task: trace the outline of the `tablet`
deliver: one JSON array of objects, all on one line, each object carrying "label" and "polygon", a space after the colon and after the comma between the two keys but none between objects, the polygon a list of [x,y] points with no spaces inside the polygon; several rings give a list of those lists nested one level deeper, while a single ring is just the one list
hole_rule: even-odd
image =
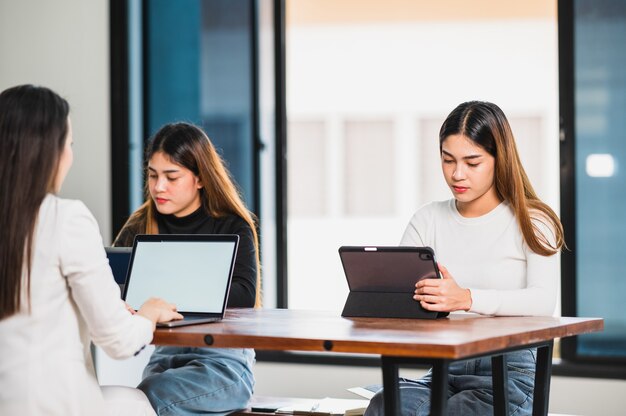
[{"label": "tablet", "polygon": [[429,247],[389,246],[343,246],[338,249],[350,292],[341,316],[354,316],[406,318],[424,318],[431,319],[448,315],[445,313],[440,313],[426,310],[421,307],[420,303],[414,300],[415,283],[420,280],[430,278],[441,278],[433,250]]}]

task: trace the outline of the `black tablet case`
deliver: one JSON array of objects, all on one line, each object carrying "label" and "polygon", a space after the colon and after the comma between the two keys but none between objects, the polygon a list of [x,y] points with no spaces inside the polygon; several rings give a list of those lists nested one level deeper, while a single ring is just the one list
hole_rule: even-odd
[{"label": "black tablet case", "polygon": [[418,301],[413,300],[415,284],[418,280],[425,278],[439,278],[433,250],[429,247],[405,247],[343,246],[338,249],[350,290],[342,313],[344,317],[418,318],[425,319],[435,319],[449,314],[424,310]]}]

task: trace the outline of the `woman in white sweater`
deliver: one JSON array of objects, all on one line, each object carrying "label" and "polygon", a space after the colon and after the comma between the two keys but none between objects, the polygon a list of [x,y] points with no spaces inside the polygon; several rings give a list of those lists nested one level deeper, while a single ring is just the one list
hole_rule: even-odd
[{"label": "woman in white sweater", "polygon": [[72,134],[68,103],[48,88],[23,85],[4,90],[0,95],[0,227],[2,234],[0,241],[0,376],[0,415],[80,415],[153,414],[150,404],[141,391],[123,387],[101,390],[96,379],[90,351],[90,341],[101,347],[112,357],[121,358],[132,356],[150,342],[157,322],[183,318],[172,305],[160,299],[150,299],[134,314],[128,311],[120,297],[119,289],[112,276],[96,221],[82,202],[56,197],[72,163]]},{"label": "woman in white sweater", "polygon": [[[553,315],[556,306],[559,275],[558,253],[564,244],[562,224],[554,212],[537,197],[520,162],[511,128],[502,110],[493,103],[473,101],[460,104],[444,121],[439,134],[442,168],[445,179],[453,195],[451,200],[427,204],[418,210],[408,224],[401,241],[402,245],[432,247],[436,253],[443,279],[427,279],[416,283],[414,299],[426,310],[450,312],[463,311],[489,315]],[[490,357],[452,363],[449,373],[448,415],[474,415],[493,414],[493,395]],[[531,415],[536,357],[535,348],[507,354],[509,406],[510,415]],[[403,414],[429,415],[432,376],[430,372],[419,380],[400,380],[400,406]],[[382,391],[373,398],[366,415],[384,414]]]}]

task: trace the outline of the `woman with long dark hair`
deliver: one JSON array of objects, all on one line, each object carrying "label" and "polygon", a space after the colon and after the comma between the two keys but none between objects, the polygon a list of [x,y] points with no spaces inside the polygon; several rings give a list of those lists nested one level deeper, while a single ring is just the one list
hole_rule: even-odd
[{"label": "woman with long dark hair", "polygon": [[[414,299],[426,310],[446,312],[464,311],[488,315],[553,315],[556,306],[559,275],[558,253],[564,244],[563,228],[555,212],[537,197],[521,163],[509,123],[501,109],[490,102],[471,101],[461,104],[453,110],[443,123],[439,136],[442,168],[445,179],[453,195],[451,200],[427,204],[417,211],[406,228],[401,244],[412,246],[431,246],[436,253],[443,279],[426,279],[416,283]],[[490,357],[453,363],[449,371],[448,415],[481,415],[493,413],[493,389]],[[536,359],[536,348],[507,353],[509,412],[516,415],[531,415],[532,400]],[[421,380],[400,380],[400,405],[403,415],[428,415],[430,411],[430,394],[432,378],[430,371]],[[366,412],[367,416],[384,414],[382,390],[372,400]]]},{"label": "woman with long dark hair", "polygon": [[[206,134],[199,127],[186,123],[174,123],[163,126],[152,138],[146,152],[147,167],[146,200],[131,216],[117,237],[115,245],[130,246],[136,234],[237,234],[240,238],[228,302],[228,307],[249,307],[260,306],[260,274],[258,240],[254,218],[245,206],[233,181],[222,160]],[[235,410],[245,408],[253,392],[254,380],[251,368],[255,359],[254,350],[246,349],[185,348],[159,346],[152,355],[143,375],[144,379],[137,388],[144,391],[159,415],[170,414],[182,415],[199,414],[225,415]]]},{"label": "woman with long dark hair", "polygon": [[145,395],[137,389],[120,388],[101,391],[95,376],[90,349],[91,340],[113,358],[130,357],[150,342],[157,322],[182,318],[173,305],[159,299],[150,299],[133,315],[125,307],[107,261],[97,223],[84,204],[78,201],[59,198],[57,194],[73,161],[72,145],[73,141],[68,103],[50,89],[23,84],[0,93],[0,227],[2,234],[0,241],[0,354],[3,358],[0,362],[0,414],[23,415],[57,414],[62,415],[153,414]]}]

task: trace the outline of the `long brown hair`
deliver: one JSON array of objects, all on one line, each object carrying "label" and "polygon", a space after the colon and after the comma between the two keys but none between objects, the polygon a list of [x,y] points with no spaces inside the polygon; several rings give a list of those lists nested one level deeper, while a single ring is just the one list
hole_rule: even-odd
[{"label": "long brown hair", "polygon": [[[557,253],[564,245],[564,235],[562,225],[558,217],[550,207],[539,199],[534,190],[522,165],[516,146],[513,134],[508,121],[502,110],[493,103],[477,101],[469,101],[461,104],[455,108],[445,120],[439,132],[440,150],[443,143],[449,136],[459,134],[463,135],[482,148],[495,158],[495,183],[496,191],[500,199],[509,202],[513,210],[526,243],[534,253],[547,256]],[[554,242],[540,230],[534,221],[538,221],[550,227],[554,233]],[[530,210],[540,215],[533,214],[531,219]]]},{"label": "long brown hair", "polygon": [[0,320],[9,317],[20,311],[22,299],[30,300],[30,283],[33,237],[39,209],[47,193],[54,192],[54,183],[59,162],[65,144],[68,128],[69,105],[65,100],[49,89],[30,85],[21,85],[3,91],[0,95],[0,228],[2,235],[0,242]]},{"label": "long brown hair", "polygon": [[[156,153],[161,152],[168,156],[172,162],[188,169],[199,178],[203,186],[200,191],[202,206],[209,215],[218,218],[227,215],[235,215],[240,217],[249,225],[252,232],[256,255],[257,272],[255,306],[261,306],[261,278],[259,252],[258,235],[254,216],[246,207],[235,184],[222,159],[206,134],[197,126],[186,123],[172,123],[164,126],[154,135],[146,151],[146,162]],[[131,216],[124,227],[142,230],[147,234],[158,234],[158,228],[156,216],[157,209],[153,200],[150,196],[147,181],[145,190],[146,200]]]}]

